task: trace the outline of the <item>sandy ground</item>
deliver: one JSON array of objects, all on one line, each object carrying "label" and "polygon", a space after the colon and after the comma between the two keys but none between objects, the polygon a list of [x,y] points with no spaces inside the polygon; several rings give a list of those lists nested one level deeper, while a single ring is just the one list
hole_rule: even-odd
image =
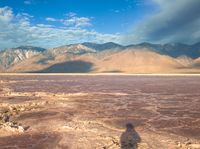
[{"label": "sandy ground", "polygon": [[135,130],[141,139],[138,145],[138,149],[176,149],[180,148],[187,149],[200,149],[200,76],[162,76],[156,75],[152,76],[128,75],[46,75],[28,75],[0,74],[0,148],[4,149],[30,149],[88,149],[124,149],[121,143],[120,139],[125,131],[125,127],[128,122],[135,126]]}]

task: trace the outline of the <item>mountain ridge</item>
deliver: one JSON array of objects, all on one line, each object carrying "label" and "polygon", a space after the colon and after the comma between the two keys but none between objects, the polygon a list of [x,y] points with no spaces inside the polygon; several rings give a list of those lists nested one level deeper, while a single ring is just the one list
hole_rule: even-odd
[{"label": "mountain ridge", "polygon": [[[54,48],[46,49],[38,47],[28,46],[22,46],[15,48],[6,49],[0,52],[0,72],[45,72],[45,70],[52,70],[49,72],[54,72],[53,69],[65,71],[65,70],[60,67],[66,68],[66,73],[72,70],[79,73],[79,70],[75,70],[67,67],[75,67],[78,69],[85,70],[76,66],[78,65],[85,64],[90,64],[90,66],[94,68],[88,69],[92,72],[108,72],[147,73],[174,72],[185,71],[194,72],[199,71],[199,67],[200,61],[199,62],[200,52],[200,43],[189,45],[178,43],[154,44],[146,42],[138,44],[125,46],[112,42],[105,43],[101,44],[88,42],[82,43],[65,45]],[[79,63],[74,63],[73,61],[77,62]],[[59,66],[59,69],[55,68]],[[81,65],[86,66],[88,65]]]}]

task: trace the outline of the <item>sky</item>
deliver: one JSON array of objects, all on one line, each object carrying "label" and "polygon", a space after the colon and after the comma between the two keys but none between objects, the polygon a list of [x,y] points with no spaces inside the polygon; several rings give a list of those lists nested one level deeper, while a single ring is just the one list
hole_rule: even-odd
[{"label": "sky", "polygon": [[108,42],[114,42],[125,45],[146,42],[158,43],[179,42],[190,44],[200,41],[200,0],[55,0],[0,0],[0,49],[9,48],[25,45],[37,46],[39,47],[50,48],[68,44],[87,42],[103,43]]}]

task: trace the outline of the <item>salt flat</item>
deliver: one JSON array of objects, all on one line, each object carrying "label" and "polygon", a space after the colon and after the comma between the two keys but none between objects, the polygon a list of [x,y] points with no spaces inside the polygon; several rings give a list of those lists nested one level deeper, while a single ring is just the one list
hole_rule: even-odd
[{"label": "salt flat", "polygon": [[[1,109],[0,138],[0,146],[3,148],[46,148],[95,149],[121,149],[120,137],[125,130],[125,126],[128,122],[133,124],[142,141],[138,144],[140,149],[153,149],[200,148],[200,77],[196,74],[137,74],[133,75],[129,74],[122,75],[116,74],[77,74],[75,75],[69,74],[0,74],[0,105]],[[5,122],[5,115],[9,116]]]},{"label": "salt flat", "polygon": [[200,73],[134,73],[136,74],[132,73],[0,73],[0,76],[78,76],[76,75],[81,76],[200,76]]}]

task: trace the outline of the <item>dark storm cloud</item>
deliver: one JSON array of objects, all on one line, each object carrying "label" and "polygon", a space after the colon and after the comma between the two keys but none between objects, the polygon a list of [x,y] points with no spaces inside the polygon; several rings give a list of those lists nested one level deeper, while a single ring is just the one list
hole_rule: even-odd
[{"label": "dark storm cloud", "polygon": [[192,43],[200,41],[200,0],[167,0],[169,1],[163,0],[154,0],[154,1],[159,7],[159,11],[152,16],[143,21],[135,27],[131,33],[125,37],[124,41],[128,43],[139,42],[149,41],[152,42],[177,42]]}]

